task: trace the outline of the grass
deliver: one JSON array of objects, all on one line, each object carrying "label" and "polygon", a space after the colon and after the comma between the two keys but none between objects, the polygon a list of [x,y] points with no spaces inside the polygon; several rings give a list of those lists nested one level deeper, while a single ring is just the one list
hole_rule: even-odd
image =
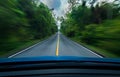
[{"label": "grass", "polygon": [[94,52],[99,54],[105,57],[106,58],[119,58],[120,56],[117,55],[109,52],[109,51],[103,49],[90,45],[87,44],[80,41],[76,38],[72,38],[70,39],[78,43],[91,50],[94,51]]},{"label": "grass", "polygon": [[33,45],[44,40],[48,38],[47,36],[46,38],[45,38],[41,40],[32,40],[28,42],[24,43],[21,44],[21,45],[10,51],[5,51],[7,52],[4,51],[0,52],[0,57],[3,58],[7,57],[18,52],[20,52],[20,51]]}]

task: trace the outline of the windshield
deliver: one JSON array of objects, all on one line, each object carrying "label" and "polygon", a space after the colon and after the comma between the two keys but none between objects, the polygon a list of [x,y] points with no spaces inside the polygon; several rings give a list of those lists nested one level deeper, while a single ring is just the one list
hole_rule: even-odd
[{"label": "windshield", "polygon": [[51,56],[76,56],[80,57],[107,58],[119,58],[120,56],[120,4],[120,0],[0,0],[0,57],[3,58],[13,58],[30,57]]}]

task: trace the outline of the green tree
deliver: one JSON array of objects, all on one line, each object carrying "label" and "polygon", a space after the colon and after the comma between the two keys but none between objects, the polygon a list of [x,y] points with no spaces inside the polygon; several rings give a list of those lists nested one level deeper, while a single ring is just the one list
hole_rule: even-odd
[{"label": "green tree", "polygon": [[16,48],[21,45],[22,45],[27,42],[33,40],[46,38],[44,37],[49,36],[53,34],[57,29],[57,25],[56,27],[55,21],[52,15],[52,13],[49,8],[42,3],[41,3],[38,5],[39,0],[1,0],[0,3],[0,52],[5,51],[9,51]]}]

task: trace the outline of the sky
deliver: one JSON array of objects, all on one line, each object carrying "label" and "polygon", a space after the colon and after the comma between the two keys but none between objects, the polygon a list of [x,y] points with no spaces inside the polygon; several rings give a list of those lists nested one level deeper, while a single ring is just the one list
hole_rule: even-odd
[{"label": "sky", "polygon": [[[50,9],[54,8],[53,14],[54,13],[56,17],[60,17],[65,15],[65,14],[68,10],[69,3],[68,5],[67,1],[68,3],[68,0],[39,0],[42,2],[47,5]],[[113,0],[98,0],[99,2],[104,1],[106,1],[111,2],[115,0]]]},{"label": "sky", "polygon": [[67,11],[68,7],[68,5],[67,0],[39,0],[42,2],[47,5],[50,9],[53,8],[54,8],[54,9],[53,13],[57,16],[55,17],[59,17],[64,16]]}]

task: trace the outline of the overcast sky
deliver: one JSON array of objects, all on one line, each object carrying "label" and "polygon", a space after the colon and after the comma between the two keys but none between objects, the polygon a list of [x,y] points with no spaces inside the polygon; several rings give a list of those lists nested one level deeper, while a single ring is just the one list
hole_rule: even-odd
[{"label": "overcast sky", "polygon": [[[54,8],[54,11],[53,11],[56,16],[60,16],[60,17],[65,15],[65,14],[67,11],[68,7],[68,3],[66,2],[69,0],[39,0],[42,2],[47,5],[50,9],[53,8]],[[99,2],[104,1],[109,1],[107,2],[115,1],[113,0],[98,0]]]},{"label": "overcast sky", "polygon": [[54,8],[54,11],[53,11],[56,16],[64,16],[65,12],[66,13],[68,6],[67,0],[39,0],[42,2],[47,5],[50,9],[53,8]]}]

